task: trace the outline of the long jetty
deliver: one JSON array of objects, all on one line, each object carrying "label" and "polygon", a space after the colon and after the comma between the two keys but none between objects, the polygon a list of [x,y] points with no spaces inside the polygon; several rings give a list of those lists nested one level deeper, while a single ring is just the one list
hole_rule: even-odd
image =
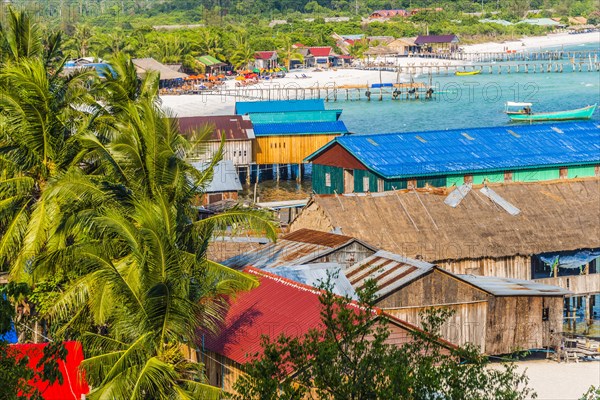
[{"label": "long jetty", "polygon": [[576,60],[587,59],[597,57],[600,53],[597,48],[592,50],[570,51],[558,50],[536,51],[524,51],[510,50],[502,52],[480,52],[474,53],[456,52],[434,53],[419,53],[414,55],[423,58],[454,60],[479,63],[484,62],[529,61],[541,61]]}]

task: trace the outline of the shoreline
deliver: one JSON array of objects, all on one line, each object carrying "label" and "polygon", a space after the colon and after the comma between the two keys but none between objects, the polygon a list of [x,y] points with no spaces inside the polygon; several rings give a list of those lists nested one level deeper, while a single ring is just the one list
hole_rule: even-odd
[{"label": "shoreline", "polygon": [[[205,93],[189,95],[167,95],[161,96],[163,108],[179,117],[222,115],[233,115],[236,101],[248,101],[258,97],[260,89],[265,89],[274,87],[283,88],[289,88],[289,96],[293,97],[295,89],[308,89],[317,87],[365,84],[384,82],[408,82],[411,78],[389,71],[367,70],[352,68],[333,69],[318,71],[311,68],[294,70],[288,73],[286,77],[270,81],[262,81],[258,84],[238,89],[236,95],[221,94],[217,93],[211,94]],[[591,33],[571,35],[567,34],[556,34],[539,37],[528,37],[515,41],[499,43],[492,42],[463,46],[464,51],[468,53],[481,52],[501,52],[507,49],[520,51],[587,44],[596,42],[600,44],[600,31]],[[453,60],[435,59],[415,57],[387,58],[388,61],[394,61],[396,65],[435,65],[464,64],[464,62]],[[225,83],[225,89],[235,90],[237,81],[228,79]],[[303,74],[308,77],[302,79]],[[253,90],[257,91],[253,97]]]}]

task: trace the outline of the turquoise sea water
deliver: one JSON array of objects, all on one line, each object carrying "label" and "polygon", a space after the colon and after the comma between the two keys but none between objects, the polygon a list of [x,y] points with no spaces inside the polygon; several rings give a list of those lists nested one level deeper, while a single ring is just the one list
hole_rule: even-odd
[{"label": "turquoise sea water", "polygon": [[[342,119],[352,133],[374,133],[420,131],[510,125],[509,118],[503,113],[505,101],[533,102],[533,112],[569,110],[600,102],[600,72],[571,72],[569,61],[565,59],[565,73],[541,73],[485,74],[463,77],[433,75],[432,81],[437,93],[432,100],[391,100],[389,93],[382,101],[378,101],[378,89],[373,89],[372,100],[328,102],[327,108],[343,108]],[[571,47],[570,50],[598,49],[600,43]],[[424,75],[414,79],[429,84],[429,78]],[[596,110],[593,119],[600,120],[600,110]]]}]

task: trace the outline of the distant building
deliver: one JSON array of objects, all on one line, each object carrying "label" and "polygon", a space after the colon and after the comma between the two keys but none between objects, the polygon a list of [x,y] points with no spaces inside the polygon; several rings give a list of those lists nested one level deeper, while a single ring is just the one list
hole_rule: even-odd
[{"label": "distant building", "polygon": [[537,26],[552,27],[564,27],[565,25],[550,18],[533,18],[529,19],[525,19],[517,23],[519,23],[533,25]]},{"label": "distant building", "polygon": [[159,62],[152,58],[134,58],[132,61],[136,68],[138,75],[142,76],[151,71],[159,72],[159,80],[161,87],[169,85],[173,83],[182,83],[183,81],[188,75],[184,73],[178,72]]},{"label": "distant building", "polygon": [[369,17],[369,19],[387,19],[398,16],[403,17],[405,17],[409,15],[409,14],[406,10],[402,9],[392,9],[390,10],[377,10],[371,13]]},{"label": "distant building", "polygon": [[412,54],[417,53],[420,47],[414,43],[416,38],[398,38],[389,43],[388,43],[387,47],[394,51],[397,55],[406,56]]},{"label": "distant building", "polygon": [[278,63],[278,56],[276,51],[259,51],[254,54],[255,62],[255,67],[262,69],[271,69],[277,67]]},{"label": "distant building", "polygon": [[415,45],[421,46],[421,52],[425,52],[429,53],[434,52],[453,52],[458,50],[459,38],[453,34],[447,35],[422,35],[418,36],[415,40]]},{"label": "distant building", "polygon": [[207,71],[208,72],[212,73],[216,73],[220,71],[222,67],[226,66],[227,64],[221,61],[216,58],[209,55],[202,55],[204,56],[197,57],[197,59],[200,63],[204,65]]}]

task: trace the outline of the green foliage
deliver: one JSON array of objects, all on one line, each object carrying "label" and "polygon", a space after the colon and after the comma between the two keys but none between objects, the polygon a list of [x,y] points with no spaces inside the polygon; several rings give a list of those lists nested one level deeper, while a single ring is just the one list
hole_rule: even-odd
[{"label": "green foliage", "polygon": [[593,384],[582,396],[579,400],[596,400],[600,398],[600,387],[595,387]]},{"label": "green foliage", "polygon": [[[390,336],[389,321],[372,307],[376,288],[372,281],[358,294],[360,301],[356,303],[347,298],[338,297],[327,290],[320,297],[322,305],[322,329],[316,329],[299,338],[281,336],[274,342],[263,336],[262,343],[264,354],[244,366],[246,374],[239,378],[235,386],[237,399],[300,399],[310,392],[319,398],[336,399],[385,399],[396,398],[422,400],[436,398],[467,399],[516,399],[535,398],[535,393],[526,387],[528,378],[515,372],[515,365],[505,364],[496,368],[488,368],[488,359],[471,346],[460,348],[440,344],[439,330],[452,313],[446,310],[431,310],[421,315],[423,330],[411,333],[412,340],[402,346],[387,343]],[[325,283],[322,289],[331,289],[330,283]]]}]

